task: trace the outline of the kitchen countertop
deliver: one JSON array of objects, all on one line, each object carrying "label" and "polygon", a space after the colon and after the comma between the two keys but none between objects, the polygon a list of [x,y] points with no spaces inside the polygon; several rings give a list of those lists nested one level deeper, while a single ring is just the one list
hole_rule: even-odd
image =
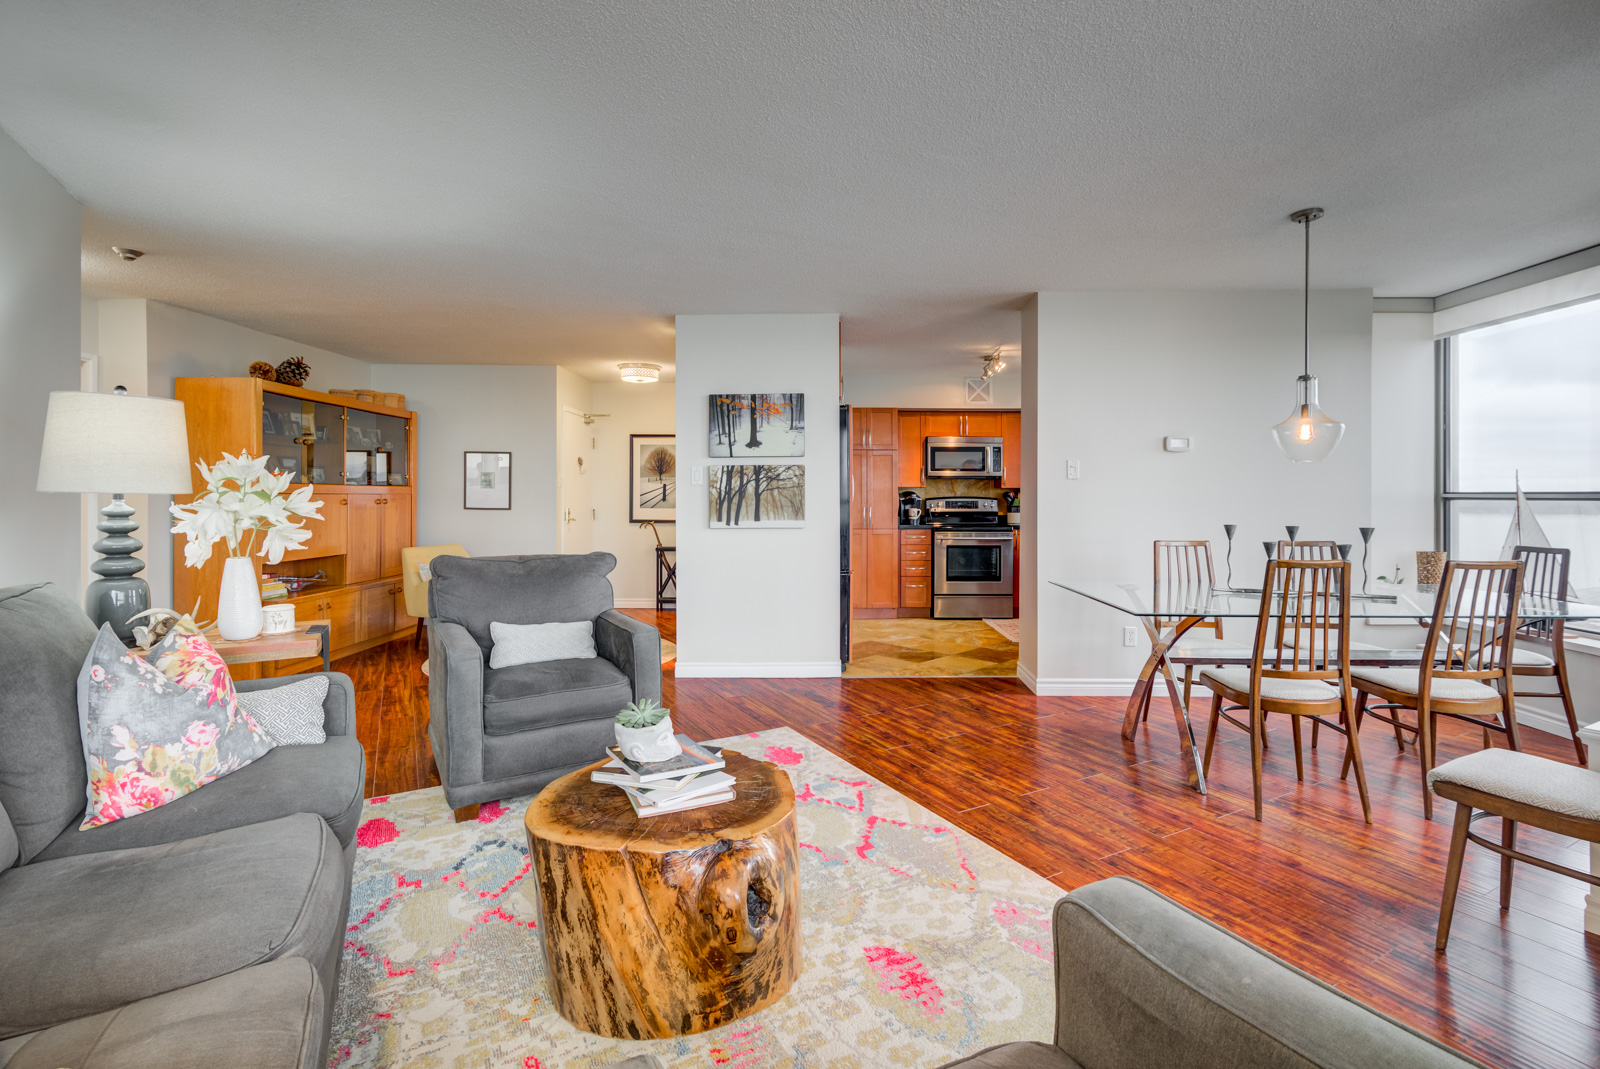
[{"label": "kitchen countertop", "polygon": [[[900,524],[899,530],[921,530],[926,531],[949,530],[953,528],[922,524],[912,525]],[[983,526],[963,529],[982,531],[1007,530],[1014,531],[1020,530],[1020,525],[999,524],[1001,525]]]}]

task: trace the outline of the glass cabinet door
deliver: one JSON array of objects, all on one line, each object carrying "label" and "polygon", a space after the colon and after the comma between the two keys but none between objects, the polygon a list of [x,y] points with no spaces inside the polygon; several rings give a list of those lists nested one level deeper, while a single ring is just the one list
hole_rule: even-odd
[{"label": "glass cabinet door", "polygon": [[351,408],[346,410],[346,435],[344,457],[344,483],[360,485],[410,486],[408,466],[408,423],[406,419]]},{"label": "glass cabinet door", "polygon": [[271,470],[291,472],[294,483],[340,482],[340,445],[343,439],[343,408],[339,406],[264,392],[262,407],[262,452]]}]

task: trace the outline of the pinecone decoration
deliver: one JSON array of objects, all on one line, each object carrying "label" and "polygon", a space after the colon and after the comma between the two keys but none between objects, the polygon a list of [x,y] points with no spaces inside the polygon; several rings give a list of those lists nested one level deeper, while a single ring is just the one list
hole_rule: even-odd
[{"label": "pinecone decoration", "polygon": [[309,375],[311,370],[309,365],[302,357],[296,357],[285,360],[276,367],[276,375],[277,381],[292,385],[299,386],[303,384]]},{"label": "pinecone decoration", "polygon": [[268,381],[275,381],[277,377],[274,367],[269,363],[262,361],[255,361],[248,367],[249,376]]}]

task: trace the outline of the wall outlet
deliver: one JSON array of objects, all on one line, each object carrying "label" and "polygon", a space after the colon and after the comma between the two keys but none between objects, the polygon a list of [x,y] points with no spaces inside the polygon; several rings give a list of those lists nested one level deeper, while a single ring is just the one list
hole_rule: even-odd
[{"label": "wall outlet", "polygon": [[1122,629],[1123,646],[1128,647],[1133,647],[1137,645],[1137,628],[1132,626],[1127,626]]},{"label": "wall outlet", "polygon": [[1077,460],[1068,460],[1067,465],[1067,479],[1072,480],[1078,480],[1080,477],[1080,462]]}]

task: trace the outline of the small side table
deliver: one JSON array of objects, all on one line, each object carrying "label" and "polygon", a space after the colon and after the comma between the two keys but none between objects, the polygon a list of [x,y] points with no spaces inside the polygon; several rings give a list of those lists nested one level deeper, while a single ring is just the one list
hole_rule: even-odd
[{"label": "small side table", "polygon": [[213,628],[205,633],[205,638],[229,665],[296,659],[302,657],[321,655],[324,671],[331,671],[330,626],[325,620],[302,625],[296,632],[279,635],[259,635],[255,638],[241,641],[224,640]]},{"label": "small side table", "polygon": [[[656,611],[663,611],[667,605],[676,606],[676,583],[675,546],[665,546],[659,545],[655,547],[656,563]],[[669,597],[666,592],[670,585],[673,594]],[[673,559],[669,561],[666,554],[673,553]]]}]

